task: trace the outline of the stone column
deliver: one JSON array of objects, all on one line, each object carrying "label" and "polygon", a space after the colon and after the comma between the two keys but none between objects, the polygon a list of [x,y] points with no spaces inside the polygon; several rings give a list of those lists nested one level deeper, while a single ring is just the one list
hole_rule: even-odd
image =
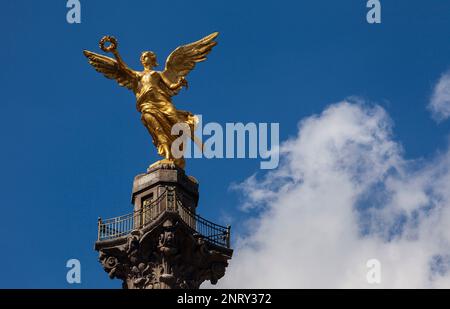
[{"label": "stone column", "polygon": [[[123,280],[123,288],[136,289],[163,289],[182,288],[197,289],[203,281],[210,280],[214,285],[225,273],[226,268],[233,252],[229,247],[229,228],[220,227],[196,215],[196,211],[198,200],[198,182],[192,177],[185,176],[184,171],[173,166],[156,166],[144,174],[136,176],[133,184],[132,199],[134,210],[133,220],[130,231],[126,230],[117,237],[102,237],[110,227],[99,224],[99,239],[94,246],[99,253],[99,260],[105,270],[111,278],[117,278]],[[218,229],[208,235],[202,235],[201,225],[207,223],[208,227],[205,231],[209,231],[212,227]],[[112,226],[124,226],[120,223]],[[218,237],[219,233],[224,233],[222,237]]]}]

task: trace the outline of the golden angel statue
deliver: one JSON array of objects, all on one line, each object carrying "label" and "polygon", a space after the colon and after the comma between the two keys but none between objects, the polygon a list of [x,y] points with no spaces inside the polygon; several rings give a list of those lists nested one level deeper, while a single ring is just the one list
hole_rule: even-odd
[{"label": "golden angel statue", "polygon": [[141,121],[149,132],[160,156],[165,158],[158,162],[174,164],[181,168],[186,165],[183,157],[173,157],[171,150],[172,144],[178,136],[171,134],[172,127],[178,123],[184,123],[189,126],[191,138],[195,140],[194,132],[197,121],[196,117],[190,112],[176,109],[171,100],[172,96],[178,94],[182,87],[189,87],[185,76],[194,68],[196,63],[206,60],[207,55],[217,43],[214,39],[218,36],[217,31],[195,42],[177,48],[167,57],[164,72],[152,70],[158,65],[155,53],[151,51],[143,51],[140,59],[144,68],[142,72],[134,71],[125,64],[118,52],[118,42],[114,37],[106,36],[102,38],[99,45],[104,52],[111,52],[115,59],[89,51],[84,50],[84,55],[89,59],[89,63],[99,72],[109,79],[115,79],[119,84],[133,91],[136,97],[136,106],[141,115]]}]

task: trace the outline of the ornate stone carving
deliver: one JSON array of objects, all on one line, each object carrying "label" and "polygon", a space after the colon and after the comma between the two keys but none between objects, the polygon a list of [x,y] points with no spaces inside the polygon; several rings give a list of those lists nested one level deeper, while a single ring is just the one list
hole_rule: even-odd
[{"label": "ornate stone carving", "polygon": [[137,175],[134,180],[132,193],[133,213],[103,221],[99,219],[98,239],[94,247],[99,253],[99,260],[110,278],[122,279],[124,288],[139,289],[198,288],[203,281],[210,280],[214,285],[223,275],[233,252],[229,247],[230,229],[213,223],[200,217],[196,213],[198,198],[198,182],[184,173],[179,167],[159,165],[154,166],[148,173]]},{"label": "ornate stone carving", "polygon": [[204,239],[199,235],[193,234],[191,229],[181,220],[177,213],[167,212],[149,226],[139,231],[134,231],[129,235],[113,241],[97,242],[96,249],[100,252],[99,259],[105,270],[111,278],[117,278],[123,280],[123,288],[134,289],[163,289],[182,288],[197,289],[203,281],[210,280],[214,285],[224,274],[233,250],[212,244]]}]

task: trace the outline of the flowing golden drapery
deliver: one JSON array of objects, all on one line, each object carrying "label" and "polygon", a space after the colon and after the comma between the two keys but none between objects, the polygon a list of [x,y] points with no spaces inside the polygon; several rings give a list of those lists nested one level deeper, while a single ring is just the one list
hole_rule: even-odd
[{"label": "flowing golden drapery", "polygon": [[[119,85],[127,88],[135,92],[137,108],[141,115],[141,121],[149,132],[157,149],[157,153],[169,161],[184,169],[185,163],[183,156],[175,158],[171,150],[172,145],[179,135],[172,135],[172,127],[179,123],[187,124],[190,130],[190,137],[202,150],[203,146],[195,137],[194,132],[198,119],[190,112],[176,109],[172,103],[171,98],[179,92],[182,87],[187,87],[187,82],[185,78],[190,71],[194,69],[196,63],[206,60],[207,55],[217,43],[215,39],[219,34],[215,32],[197,41],[178,47],[167,58],[164,71],[154,71],[153,68],[157,66],[156,55],[149,51],[143,52],[141,56],[141,62],[144,67],[144,71],[138,72],[129,68],[122,59],[118,51],[118,42],[114,37],[108,36],[103,37],[99,44],[101,49],[106,52],[110,52],[114,55],[115,59],[89,51],[84,50],[85,56],[89,59],[89,63],[99,72],[109,79],[115,79]],[[111,44],[106,46],[107,42]]]},{"label": "flowing golden drapery", "polygon": [[159,89],[157,85],[144,90],[142,94],[137,94],[137,108],[141,115],[141,120],[144,125],[152,137],[153,143],[157,149],[159,155],[174,162],[179,167],[184,168],[185,163],[183,158],[174,158],[171,151],[171,145],[180,135],[172,135],[172,127],[178,123],[184,123],[188,125],[190,130],[190,136],[194,136],[194,132],[197,122],[197,117],[190,112],[176,109],[171,101],[170,97],[168,97]]}]

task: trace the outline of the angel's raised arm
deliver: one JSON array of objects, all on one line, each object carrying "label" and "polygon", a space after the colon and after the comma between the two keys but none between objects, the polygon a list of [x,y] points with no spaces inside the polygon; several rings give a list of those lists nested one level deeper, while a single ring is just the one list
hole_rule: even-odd
[{"label": "angel's raised arm", "polygon": [[122,70],[131,76],[134,76],[135,72],[127,66],[128,65],[124,62],[117,49],[114,49],[112,52],[119,66],[119,69]]}]

